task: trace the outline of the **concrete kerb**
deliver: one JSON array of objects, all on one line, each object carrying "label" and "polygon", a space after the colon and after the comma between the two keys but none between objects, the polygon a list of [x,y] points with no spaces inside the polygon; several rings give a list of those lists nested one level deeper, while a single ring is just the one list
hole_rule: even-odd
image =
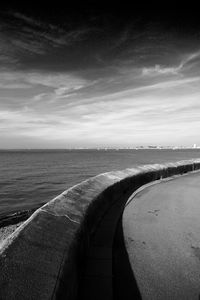
[{"label": "concrete kerb", "polygon": [[169,163],[140,166],[136,168],[101,174],[85,181],[67,190],[40,208],[26,221],[5,241],[0,250],[0,265],[1,269],[0,278],[0,298],[5,299],[63,299],[76,299],[78,284],[79,286],[79,274],[81,267],[81,262],[84,257],[85,250],[88,246],[90,242],[90,237],[94,232],[105,213],[112,205],[116,201],[124,195],[129,195],[142,186],[150,182],[164,178],[182,174],[200,169],[200,160],[191,160],[174,163]]}]

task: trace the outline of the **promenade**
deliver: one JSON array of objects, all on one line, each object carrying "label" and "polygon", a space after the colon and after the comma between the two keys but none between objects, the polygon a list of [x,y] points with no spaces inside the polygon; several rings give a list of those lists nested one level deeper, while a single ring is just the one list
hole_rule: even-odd
[{"label": "promenade", "polygon": [[125,240],[130,262],[142,299],[199,299],[200,291],[200,173],[192,173],[156,184],[146,188],[134,196],[132,200],[126,206],[123,215],[123,229]]},{"label": "promenade", "polygon": [[136,168],[102,174],[87,180],[67,190],[37,210],[14,232],[2,242],[0,257],[0,266],[1,270],[0,279],[0,299],[25,299],[28,291],[32,299],[81,299],[94,300],[173,299],[199,299],[200,291],[200,207],[199,192],[200,172],[196,171],[200,169],[200,160],[194,161],[184,161],[162,165],[147,165]]}]

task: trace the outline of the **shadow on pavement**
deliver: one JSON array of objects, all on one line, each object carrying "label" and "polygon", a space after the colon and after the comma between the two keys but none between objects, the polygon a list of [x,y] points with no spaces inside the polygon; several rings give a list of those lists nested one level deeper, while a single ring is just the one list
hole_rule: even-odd
[{"label": "shadow on pavement", "polygon": [[138,299],[136,300],[142,299],[131,267],[125,245],[123,233],[122,222],[122,218],[121,216],[118,222],[115,234],[113,244],[113,267],[112,265],[113,271],[113,300],[118,300],[122,299],[131,300]]}]

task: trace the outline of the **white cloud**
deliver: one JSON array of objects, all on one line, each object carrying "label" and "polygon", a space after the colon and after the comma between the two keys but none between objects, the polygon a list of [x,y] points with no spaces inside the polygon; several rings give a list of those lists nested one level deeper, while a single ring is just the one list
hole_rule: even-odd
[{"label": "white cloud", "polygon": [[59,96],[65,95],[69,93],[70,92],[74,92],[72,91],[78,90],[86,86],[86,82],[83,83],[85,84],[80,85],[82,84],[77,84],[77,85],[72,82],[66,86],[59,87],[59,88],[55,90],[55,94]]},{"label": "white cloud", "polygon": [[8,71],[0,70],[0,88],[28,88],[33,87],[37,85],[40,85],[54,89],[57,95],[62,95],[68,91],[81,89],[83,87],[92,83],[88,80],[86,80],[74,75],[65,73],[64,74],[56,73],[48,73],[17,71]]},{"label": "white cloud", "polygon": [[142,70],[142,74],[146,76],[150,76],[167,75],[177,75],[180,69],[179,65],[178,67],[163,67],[159,65],[155,65],[154,67],[144,68]]},{"label": "white cloud", "polygon": [[[146,91],[139,94],[126,94],[126,93],[105,98],[100,101],[94,98],[93,102],[76,104],[72,106],[67,105],[62,108],[56,107],[47,107],[43,112],[26,110],[13,112],[4,110],[0,114],[1,123],[0,128],[8,133],[11,132],[21,137],[36,138],[54,142],[64,145],[68,142],[74,145],[80,145],[116,144],[127,145],[155,141],[163,143],[166,138],[166,144],[169,143],[169,135],[172,145],[176,140],[177,136],[184,138],[184,134],[188,136],[191,131],[194,135],[198,136],[200,128],[199,113],[200,108],[199,101],[200,92],[181,94],[179,98],[175,93],[172,97],[168,95],[169,88],[167,87],[153,94]],[[171,85],[170,89],[175,88]]]},{"label": "white cloud", "polygon": [[7,66],[11,61],[17,63],[24,60],[22,55],[34,56],[41,55],[48,53],[50,49],[67,47],[68,46],[85,39],[89,33],[92,29],[85,27],[78,28],[71,30],[63,28],[60,26],[56,26],[52,24],[44,22],[39,19],[35,19],[27,15],[22,14],[17,12],[11,12],[6,14],[12,18],[16,22],[10,22],[5,20],[1,22],[2,26],[0,26],[0,37],[1,41],[0,50],[0,60]]},{"label": "white cloud", "polygon": [[36,73],[28,73],[24,74],[24,80],[27,80],[25,81],[34,85],[41,85],[56,88],[68,87],[69,88],[74,88],[81,86],[85,85],[88,81],[75,76],[70,74],[63,74],[57,73],[51,74],[53,73],[48,74],[44,73],[38,73],[34,72]]},{"label": "white cloud", "polygon": [[[28,139],[36,139],[55,144],[64,145],[68,142],[78,146],[85,145],[119,144],[123,145],[152,142],[162,143],[170,141],[175,142],[177,137],[187,135],[191,132],[198,137],[200,126],[199,116],[200,108],[199,102],[200,92],[199,86],[200,77],[179,77],[155,78],[148,76],[142,82],[142,76],[135,72],[133,80],[140,79],[140,86],[136,85],[132,87],[128,85],[126,89],[119,91],[114,89],[113,81],[109,82],[111,89],[109,93],[103,91],[104,83],[85,79],[80,76],[74,74],[15,71],[7,71],[0,70],[0,87],[13,85],[13,97],[11,93],[10,103],[5,101],[1,95],[0,100],[0,134]],[[25,102],[23,93],[23,101],[15,95],[20,84],[25,86],[27,100]],[[168,71],[157,67],[156,72],[170,73]],[[131,72],[124,73],[119,76],[132,76]],[[99,88],[103,92],[99,95],[95,93]],[[87,87],[85,94],[83,87]],[[121,83],[123,89],[123,79]]]},{"label": "white cloud", "polygon": [[169,75],[181,75],[181,72],[183,72],[185,68],[192,67],[195,61],[200,58],[200,51],[195,51],[197,52],[190,53],[183,56],[182,57],[180,63],[175,66],[168,67],[162,66],[158,64],[153,67],[144,67],[142,70],[142,75],[146,76],[150,76]]},{"label": "white cloud", "polygon": [[180,64],[180,66],[181,68],[185,66],[187,64],[198,58],[200,58],[200,50],[186,55],[185,54]]},{"label": "white cloud", "polygon": [[18,12],[14,12],[13,14],[12,12],[12,16],[13,16],[18,19],[24,21],[29,24],[35,26],[39,26],[40,28],[43,24],[43,23],[39,21],[25,15]]},{"label": "white cloud", "polygon": [[40,101],[45,97],[50,95],[47,93],[41,93],[36,95],[31,99],[35,102]]}]

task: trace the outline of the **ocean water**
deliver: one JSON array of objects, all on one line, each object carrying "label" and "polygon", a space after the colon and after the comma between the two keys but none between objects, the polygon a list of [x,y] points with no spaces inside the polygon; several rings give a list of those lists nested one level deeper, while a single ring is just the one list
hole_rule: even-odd
[{"label": "ocean water", "polygon": [[0,151],[0,217],[22,210],[31,209],[49,201],[61,193],[68,188],[84,180],[101,173],[116,170],[120,170],[143,164],[148,164],[182,160],[185,159],[200,158],[200,149],[168,150],[156,150],[151,150],[85,150],[61,150],[19,151]]}]

